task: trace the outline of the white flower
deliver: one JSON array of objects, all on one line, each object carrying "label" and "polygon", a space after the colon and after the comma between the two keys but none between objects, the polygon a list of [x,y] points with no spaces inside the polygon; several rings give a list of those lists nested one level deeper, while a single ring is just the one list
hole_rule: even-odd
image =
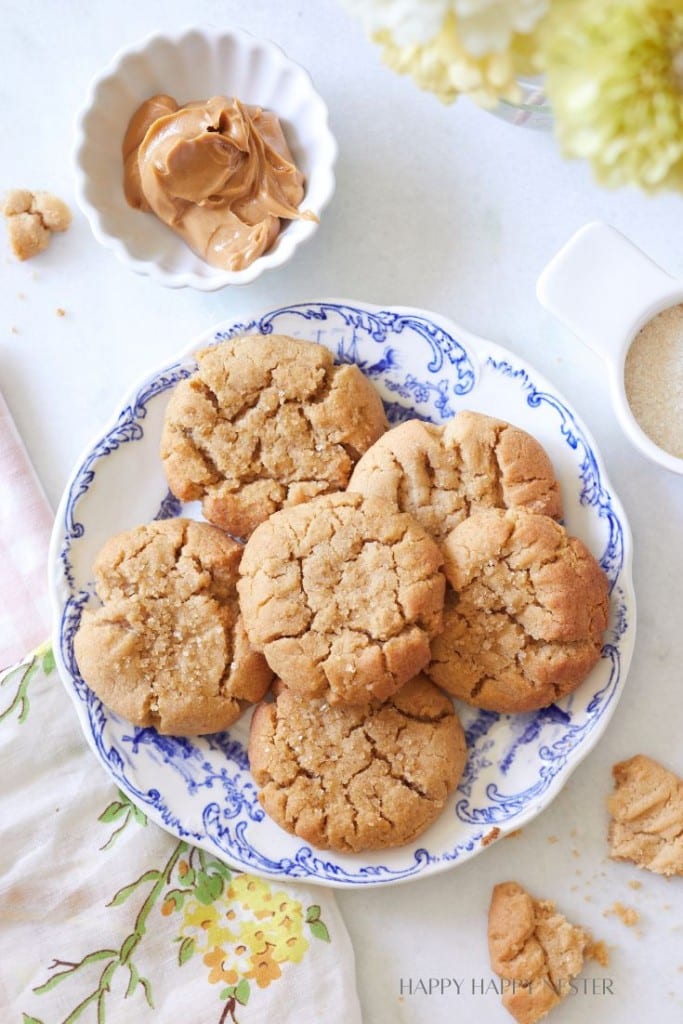
[{"label": "white flower", "polygon": [[396,47],[423,46],[431,42],[441,32],[448,14],[455,15],[459,40],[465,50],[475,57],[501,52],[509,47],[514,34],[532,32],[547,9],[548,0],[342,0],[343,5],[362,20],[366,33],[373,38],[378,34],[388,32]]},{"label": "white flower", "polygon": [[515,33],[526,34],[532,32],[547,10],[549,0],[453,0],[452,6],[457,16],[459,35],[464,48],[475,57],[480,57],[493,52],[501,52],[509,47]]},{"label": "white flower", "polygon": [[453,7],[452,0],[341,0],[342,4],[352,14],[360,18],[368,36],[372,38],[378,33],[388,31],[396,45],[400,47],[425,44],[437,35],[449,10]]}]

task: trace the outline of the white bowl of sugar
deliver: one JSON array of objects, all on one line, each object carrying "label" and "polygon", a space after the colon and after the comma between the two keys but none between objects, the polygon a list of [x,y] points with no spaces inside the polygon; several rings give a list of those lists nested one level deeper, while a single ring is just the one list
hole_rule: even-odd
[{"label": "white bowl of sugar", "polygon": [[537,294],[542,305],[604,359],[608,367],[611,395],[617,418],[632,444],[652,461],[676,473],[683,474],[683,281],[672,278],[618,231],[602,222],[591,222],[579,230],[554,257],[538,279]]}]

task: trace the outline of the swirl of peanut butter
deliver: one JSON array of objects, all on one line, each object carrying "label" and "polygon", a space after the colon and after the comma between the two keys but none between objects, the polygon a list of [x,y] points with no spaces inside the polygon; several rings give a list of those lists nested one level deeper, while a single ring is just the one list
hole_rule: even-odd
[{"label": "swirl of peanut butter", "polygon": [[152,211],[183,238],[194,251],[209,264],[227,270],[243,270],[273,245],[284,220],[299,218],[317,220],[314,214],[297,210],[304,193],[303,176],[295,165],[277,117],[271,112],[220,96],[179,106],[171,96],[157,94],[143,103],[131,118],[123,141],[124,191],[128,204],[144,211]]}]

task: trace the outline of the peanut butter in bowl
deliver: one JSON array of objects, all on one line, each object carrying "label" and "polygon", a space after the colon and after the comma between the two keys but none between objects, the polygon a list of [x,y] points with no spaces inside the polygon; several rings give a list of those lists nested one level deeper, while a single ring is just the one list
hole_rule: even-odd
[{"label": "peanut butter in bowl", "polygon": [[169,95],[157,94],[144,101],[130,119],[123,142],[124,191],[127,202],[134,208],[153,213],[176,232],[208,264],[226,270],[242,270],[273,246],[284,221],[295,219],[319,220],[313,212],[298,210],[304,195],[304,178],[295,163],[276,114],[223,96],[180,105]]}]

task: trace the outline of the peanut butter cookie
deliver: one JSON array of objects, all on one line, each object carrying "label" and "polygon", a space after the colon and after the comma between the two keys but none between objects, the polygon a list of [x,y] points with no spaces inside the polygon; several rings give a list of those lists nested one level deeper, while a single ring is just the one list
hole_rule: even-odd
[{"label": "peanut butter cookie", "polygon": [[503,1005],[520,1024],[534,1024],[571,992],[571,981],[580,974],[586,957],[591,956],[592,941],[589,933],[582,928],[571,924],[556,910],[554,902],[534,900],[517,882],[506,882],[494,886],[489,912],[488,925],[488,942],[492,969],[510,984],[506,986],[502,999]]},{"label": "peanut butter cookie", "polygon": [[198,371],[175,388],[166,412],[160,452],[171,491],[183,501],[202,500],[204,518],[238,537],[247,537],[259,523],[280,508],[301,503],[317,495],[345,489],[355,462],[388,427],[382,404],[372,384],[354,364],[335,365],[332,354],[324,346],[283,336],[240,336],[197,353]]},{"label": "peanut butter cookie", "polygon": [[135,724],[156,727],[158,732],[185,735],[215,732],[227,728],[252,704],[262,699],[273,676],[264,659],[250,648],[240,617],[236,589],[241,547],[215,527],[182,519],[173,519],[144,525],[111,538],[103,547],[95,563],[96,588],[103,607],[85,611],[75,640],[75,654],[82,677],[106,705]]},{"label": "peanut butter cookie", "polygon": [[513,509],[482,511],[464,521],[451,532],[443,544],[445,574],[452,588],[446,598],[443,633],[432,644],[432,660],[426,671],[431,679],[450,693],[478,707],[498,712],[525,712],[548,705],[578,687],[600,656],[602,637],[608,621],[608,588],[605,574],[585,545],[549,517]]},{"label": "peanut butter cookie", "polygon": [[609,831],[610,855],[613,859],[630,861],[653,872],[665,875],[683,875],[683,780],[651,758],[640,754],[613,766],[615,789],[608,804],[612,819]]},{"label": "peanut butter cookie", "polygon": [[439,569],[443,558],[437,545],[411,516],[396,511],[380,500],[349,492],[323,496],[294,508],[282,510],[258,527],[247,543],[240,568],[239,595],[245,627],[255,650],[263,651],[271,667],[284,683],[303,696],[350,704],[386,699],[428,664],[430,640],[441,628],[445,581]]},{"label": "peanut butter cookie", "polygon": [[384,434],[362,457],[353,471],[348,489],[383,498],[401,510],[411,513],[436,540],[440,541],[465,518],[479,509],[518,507],[559,519],[562,513],[560,489],[549,458],[542,446],[526,432],[505,422],[476,412],[462,411],[442,427],[415,420],[408,420]]},{"label": "peanut butter cookie", "polygon": [[319,848],[354,852],[398,846],[414,839],[439,815],[462,773],[466,757],[464,733],[450,699],[420,675],[406,684],[389,702],[375,706],[332,707],[325,702],[304,700],[285,687],[280,689],[275,703],[261,703],[252,719],[249,749],[250,768],[260,789],[259,798],[263,807],[279,826]]}]

